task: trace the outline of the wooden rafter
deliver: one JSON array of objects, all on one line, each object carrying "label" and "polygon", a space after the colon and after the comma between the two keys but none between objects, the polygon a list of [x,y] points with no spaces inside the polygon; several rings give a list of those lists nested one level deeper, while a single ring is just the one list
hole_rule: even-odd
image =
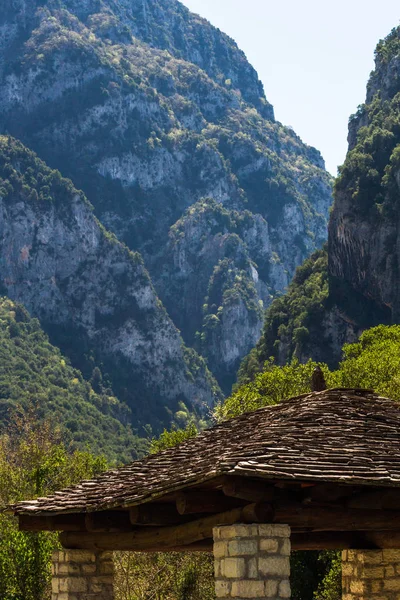
[{"label": "wooden rafter", "polygon": [[95,533],[63,532],[60,537],[62,545],[66,548],[71,548],[113,550],[135,550],[139,551],[154,548],[169,549],[195,543],[212,537],[213,527],[220,525],[229,525],[239,522],[247,523],[268,522],[273,514],[270,505],[260,504],[252,504],[241,508],[236,508],[226,512],[207,517],[174,527],[156,527],[137,529],[131,532],[117,533]]},{"label": "wooden rafter", "polygon": [[250,502],[270,502],[276,494],[276,489],[272,484],[232,476],[233,477],[227,477],[222,488],[223,492],[226,496]]},{"label": "wooden rafter", "polygon": [[[361,531],[365,537],[368,533],[368,544],[379,547],[387,543],[393,531],[400,531],[400,511],[386,510],[387,511],[318,506],[306,506],[298,503],[276,506],[266,503],[258,503],[245,506],[173,526],[159,527],[154,526],[130,528],[116,532],[111,529],[105,532],[75,531],[64,531],[61,536],[61,542],[67,548],[114,550],[130,550],[169,549],[188,545],[212,538],[212,529],[218,525],[228,525],[236,523],[282,523],[290,525],[294,536],[301,535],[304,531],[307,536],[314,535],[315,544],[320,544],[322,539],[331,539],[341,547],[343,535],[351,545]],[[381,533],[379,540],[373,537],[377,531]],[[295,544],[300,544],[301,538],[294,537]],[[302,543],[304,548],[309,538],[305,537]],[[396,542],[400,543],[400,536]]]},{"label": "wooden rafter", "polygon": [[188,521],[188,517],[185,517],[178,513],[176,505],[171,503],[169,504],[151,503],[141,505],[131,508],[129,512],[131,524],[136,525],[164,526],[184,523]]},{"label": "wooden rafter", "polygon": [[219,491],[193,491],[178,493],[176,499],[176,509],[180,515],[189,515],[207,513],[218,513],[225,512],[233,508],[243,506],[243,502],[239,499],[227,497]]}]

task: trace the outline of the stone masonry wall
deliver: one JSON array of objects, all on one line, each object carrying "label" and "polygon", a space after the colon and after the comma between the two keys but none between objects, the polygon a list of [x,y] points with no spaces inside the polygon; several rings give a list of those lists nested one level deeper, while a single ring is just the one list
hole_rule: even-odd
[{"label": "stone masonry wall", "polygon": [[343,593],[342,600],[399,600],[400,596],[400,550],[345,550],[342,554],[342,575]]},{"label": "stone masonry wall", "polygon": [[239,525],[218,527],[214,529],[214,547],[216,590],[217,598],[253,599],[264,598],[271,600],[285,599],[290,598],[291,593],[289,580],[290,572],[290,528],[286,525]]},{"label": "stone masonry wall", "polygon": [[93,553],[89,551],[73,550],[54,552],[52,566],[52,600],[114,600],[114,588],[113,584],[114,576],[114,566],[112,557],[112,553]]}]

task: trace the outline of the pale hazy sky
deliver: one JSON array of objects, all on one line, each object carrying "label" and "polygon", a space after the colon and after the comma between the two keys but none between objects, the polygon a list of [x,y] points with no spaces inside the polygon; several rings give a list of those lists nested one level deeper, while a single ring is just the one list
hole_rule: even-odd
[{"label": "pale hazy sky", "polygon": [[292,126],[305,142],[318,148],[325,158],[328,170],[335,174],[338,165],[343,162],[347,148],[347,125],[349,117],[365,99],[365,90],[369,74],[373,67],[374,50],[378,41],[400,23],[400,5],[393,0],[181,0],[188,8],[206,18],[234,39],[256,69],[264,85],[267,98],[274,106],[276,118],[285,124]]}]

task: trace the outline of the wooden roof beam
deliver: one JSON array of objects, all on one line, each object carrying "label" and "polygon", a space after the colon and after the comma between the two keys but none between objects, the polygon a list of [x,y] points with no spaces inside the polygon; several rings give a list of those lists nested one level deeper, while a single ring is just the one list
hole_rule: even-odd
[{"label": "wooden roof beam", "polygon": [[387,509],[400,510],[400,489],[388,489],[384,490],[378,490],[358,493],[349,499],[346,504],[348,508],[384,510]]},{"label": "wooden roof beam", "polygon": [[218,513],[225,512],[233,508],[243,506],[243,501],[240,499],[227,497],[219,491],[193,491],[178,493],[176,499],[176,509],[180,515],[186,515],[208,513]]},{"label": "wooden roof beam", "polygon": [[19,515],[19,530],[35,532],[40,531],[69,531],[82,532],[87,531],[85,521],[85,514],[67,514],[65,515],[49,516]]},{"label": "wooden roof beam", "polygon": [[188,517],[183,516],[178,512],[175,504],[171,503],[149,503],[147,504],[139,505],[131,508],[129,512],[131,525],[138,525],[165,526],[184,523],[188,521]]},{"label": "wooden roof beam", "polygon": [[251,502],[271,502],[276,492],[274,486],[270,483],[266,483],[262,481],[254,481],[243,477],[227,476],[223,484],[222,489],[225,496]]},{"label": "wooden roof beam", "polygon": [[322,502],[320,503],[329,502],[340,502],[352,497],[352,495],[358,490],[354,486],[333,484],[333,483],[325,483],[320,484],[315,484],[311,487],[305,488],[303,491],[304,502]]},{"label": "wooden roof beam", "polygon": [[60,535],[61,544],[66,548],[71,549],[125,550],[145,551],[156,548],[160,550],[166,550],[192,544],[212,537],[213,527],[220,525],[229,525],[240,522],[245,523],[270,522],[272,515],[272,508],[266,504],[252,504],[246,506],[172,527],[160,527],[136,528],[133,532],[115,533],[108,533],[64,532]]},{"label": "wooden roof beam", "polygon": [[85,516],[85,520],[86,530],[89,532],[117,532],[132,529],[129,517],[129,513],[126,511],[101,511],[99,512],[87,513]]},{"label": "wooden roof beam", "polygon": [[[163,552],[167,551],[182,552],[211,552],[213,547],[212,534],[212,529],[208,526],[200,533],[201,528],[199,522],[195,521],[200,529],[198,534],[189,536],[192,540],[200,535],[207,535],[206,538],[188,543],[182,543],[190,539],[178,531],[176,536],[165,528],[161,537],[159,528],[141,530],[123,534],[97,534],[65,532],[61,536],[62,545],[66,548],[100,550],[125,550],[145,552]],[[301,533],[293,532],[291,538],[292,551],[360,549],[396,549],[400,547],[400,529],[390,531],[383,531],[311,532]]]},{"label": "wooden roof beam", "polygon": [[388,510],[353,509],[338,507],[330,507],[314,505],[310,506],[299,504],[289,504],[285,505],[279,505],[275,507],[273,519],[274,523],[282,523],[289,524],[292,528],[307,529],[318,531],[369,531],[400,530],[400,511]]},{"label": "wooden roof beam", "polygon": [[400,547],[400,530],[396,531],[360,532],[323,532],[317,533],[313,532],[300,534],[296,533],[292,534],[291,540],[292,550],[302,550],[306,551],[315,550],[333,550],[356,549],[395,549]]}]

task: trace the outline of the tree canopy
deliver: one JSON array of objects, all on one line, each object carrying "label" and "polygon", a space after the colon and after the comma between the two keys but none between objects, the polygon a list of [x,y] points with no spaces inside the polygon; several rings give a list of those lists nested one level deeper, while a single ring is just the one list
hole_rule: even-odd
[{"label": "tree canopy", "polygon": [[52,345],[37,319],[32,318],[23,306],[6,298],[0,298],[0,434],[7,426],[12,412],[17,408],[28,410],[34,400],[39,417],[43,419],[49,417],[56,418],[62,429],[64,442],[73,451],[90,447],[92,452],[99,454],[103,453],[116,462],[126,462],[144,453],[146,447],[144,441],[135,436],[130,427],[124,424],[129,421],[129,410],[115,398],[111,390],[100,383],[97,370],[92,378],[93,385],[84,379],[80,371],[72,367],[68,359],[61,354],[60,350]]}]

